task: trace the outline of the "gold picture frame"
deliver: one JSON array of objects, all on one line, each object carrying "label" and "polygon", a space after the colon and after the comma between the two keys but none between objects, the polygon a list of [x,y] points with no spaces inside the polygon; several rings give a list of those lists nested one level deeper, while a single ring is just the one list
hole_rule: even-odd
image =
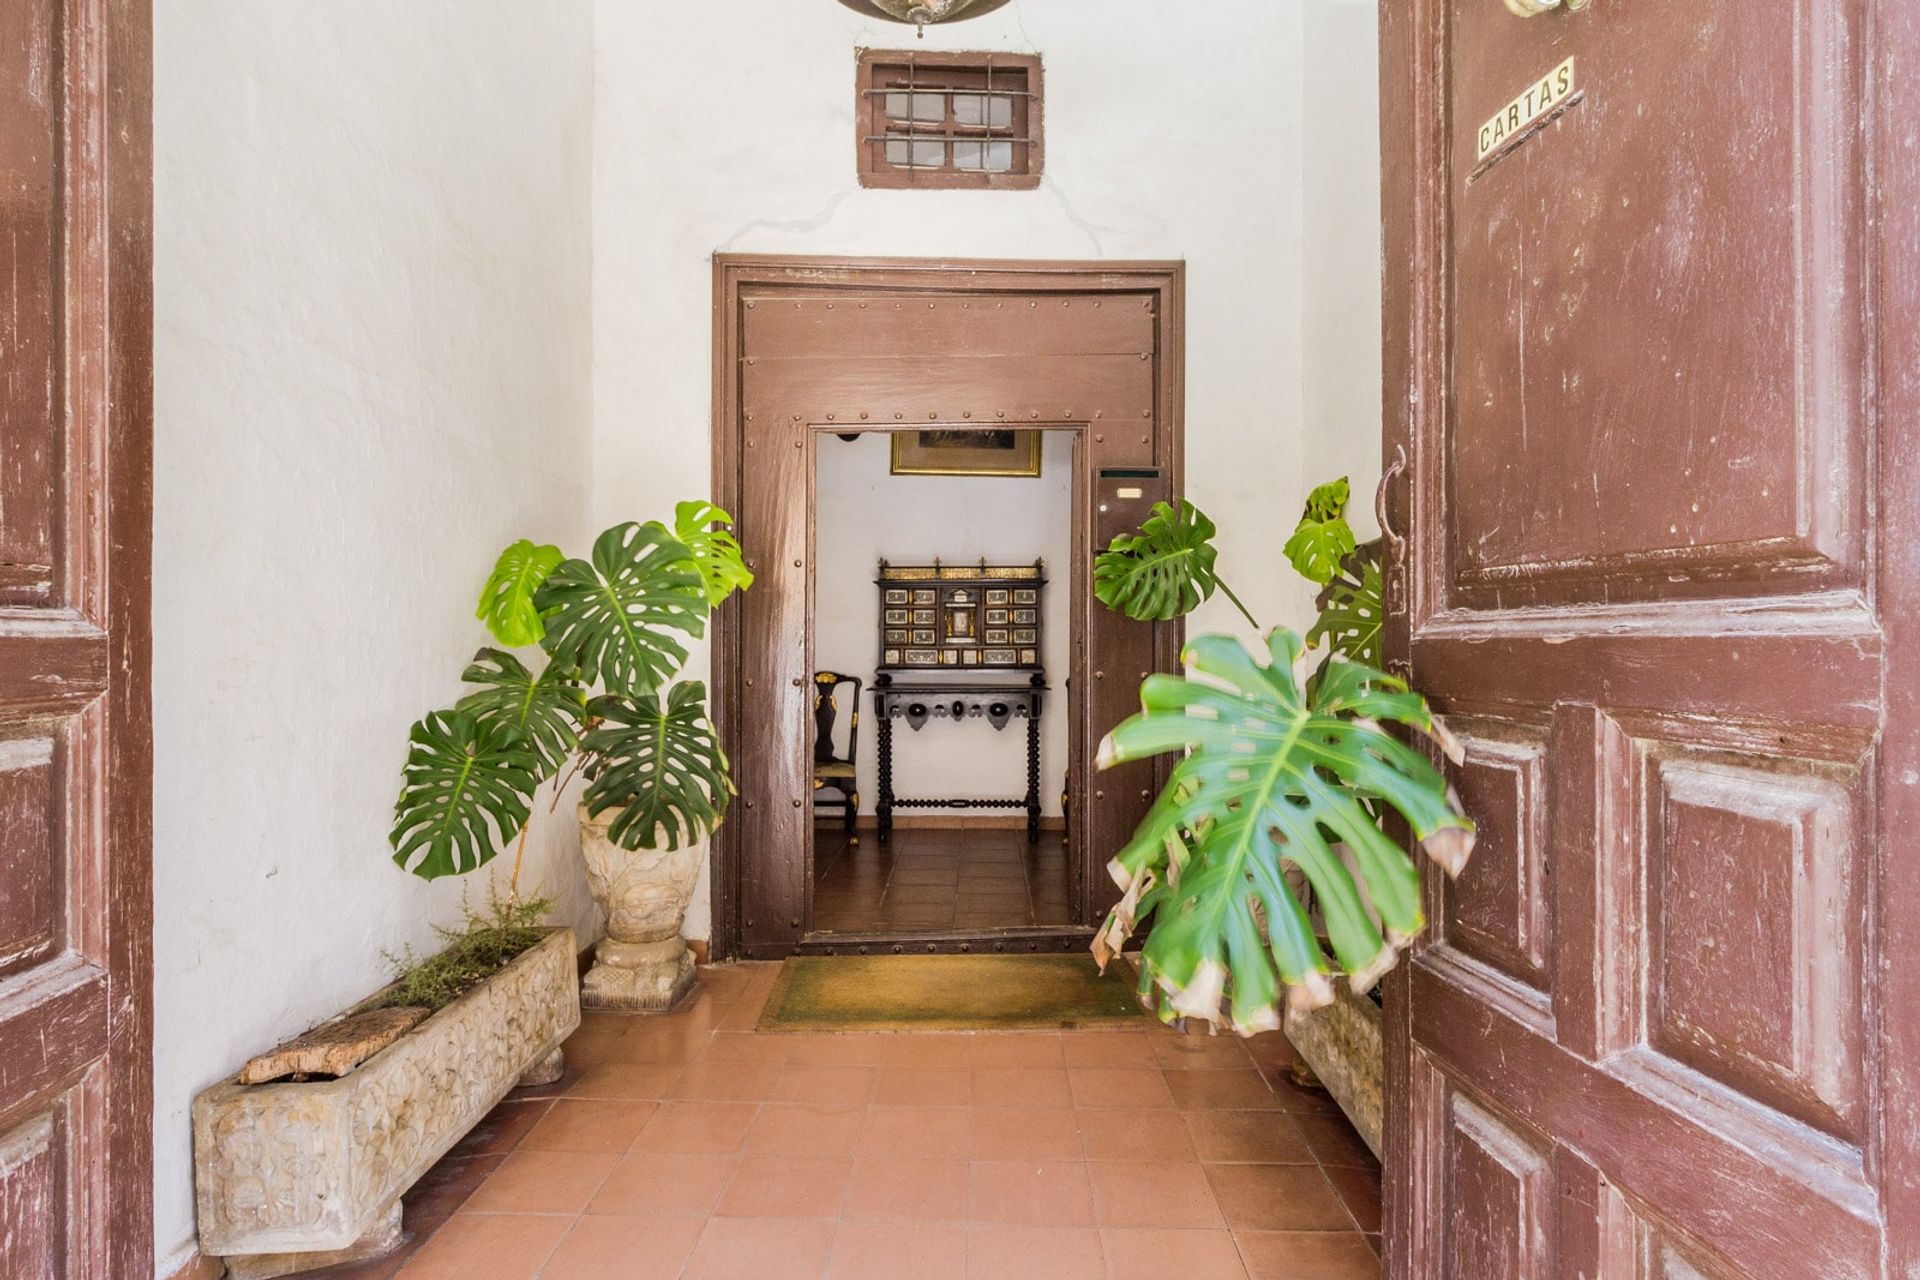
[{"label": "gold picture frame", "polygon": [[947,428],[931,430],[896,432],[891,435],[891,474],[910,476],[961,476],[1039,478],[1042,473],[1042,433],[1036,430]]}]

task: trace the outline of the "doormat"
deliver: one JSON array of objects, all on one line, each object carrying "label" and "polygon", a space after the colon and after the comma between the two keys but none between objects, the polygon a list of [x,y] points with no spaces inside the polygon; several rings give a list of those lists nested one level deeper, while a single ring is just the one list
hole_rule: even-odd
[{"label": "doormat", "polygon": [[1133,969],[1117,959],[1103,977],[1089,953],[1036,955],[952,955],[814,956],[788,958],[774,986],[757,1029],[763,1032],[946,1031],[1051,1030],[1136,1024],[1146,1016],[1137,1000]]}]

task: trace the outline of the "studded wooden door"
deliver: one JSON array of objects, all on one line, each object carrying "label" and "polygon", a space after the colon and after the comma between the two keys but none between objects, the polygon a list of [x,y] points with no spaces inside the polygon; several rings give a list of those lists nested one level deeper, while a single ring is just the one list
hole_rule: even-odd
[{"label": "studded wooden door", "polygon": [[[716,951],[773,956],[840,943],[810,936],[810,650],[813,447],[816,438],[850,431],[1019,426],[1073,432],[1078,438],[1073,566],[1050,566],[1050,591],[1070,593],[1074,630],[1083,643],[1067,672],[1049,672],[1048,716],[1068,713],[1067,678],[1078,695],[1070,730],[1074,812],[1070,871],[1076,929],[1019,946],[1080,946],[1118,895],[1103,868],[1150,806],[1152,765],[1091,779],[1088,744],[1137,708],[1138,680],[1175,659],[1176,628],[1133,623],[1096,606],[1090,589],[1090,549],[1127,511],[1144,517],[1147,497],[1179,493],[1181,381],[1181,267],[1177,264],[1044,264],[725,257],[716,266],[715,493],[734,510],[756,585],[716,619],[715,712],[733,760],[740,799],[718,838],[714,863]],[[972,946],[958,935],[888,939],[917,949]]]},{"label": "studded wooden door", "polygon": [[13,1278],[152,1276],[151,1168],[148,610],[151,344],[149,11],[139,0],[11,0],[0,8],[0,432],[0,1274]]},{"label": "studded wooden door", "polygon": [[1389,986],[1389,1274],[1406,1278],[1920,1276],[1916,1239],[1915,922],[1920,836],[1913,824],[1915,615],[1915,61],[1916,5],[1905,0],[1692,1],[1393,0],[1382,5],[1387,238],[1387,516],[1408,539],[1390,571],[1391,647],[1465,742],[1457,783],[1483,837],[1461,880],[1427,885],[1432,936]]}]

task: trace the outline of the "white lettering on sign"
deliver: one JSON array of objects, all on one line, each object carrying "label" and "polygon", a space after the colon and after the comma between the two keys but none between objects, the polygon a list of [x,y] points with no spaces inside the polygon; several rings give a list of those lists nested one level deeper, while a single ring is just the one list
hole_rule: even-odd
[{"label": "white lettering on sign", "polygon": [[1504,143],[1566,102],[1576,92],[1575,59],[1570,57],[1538,81],[1480,127],[1477,139],[1478,149],[1477,160],[1484,160]]}]

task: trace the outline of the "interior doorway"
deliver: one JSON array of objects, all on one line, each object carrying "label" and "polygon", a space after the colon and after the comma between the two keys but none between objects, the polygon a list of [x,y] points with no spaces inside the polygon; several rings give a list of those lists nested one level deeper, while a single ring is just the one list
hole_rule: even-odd
[{"label": "interior doorway", "polygon": [[1159,781],[1152,763],[1091,775],[1091,744],[1134,709],[1138,679],[1175,661],[1179,628],[1136,623],[1100,608],[1090,590],[1091,553],[1181,490],[1182,270],[1179,264],[921,262],[721,257],[716,266],[715,499],[736,515],[757,587],[715,618],[714,714],[733,761],[741,798],[714,843],[714,954],[771,957],[810,951],[1045,950],[1083,947],[1117,895],[1103,867],[1145,813]]},{"label": "interior doorway", "polygon": [[1072,698],[1070,655],[1083,640],[1068,600],[1082,584],[1072,556],[1080,441],[1077,430],[943,429],[815,435],[812,501],[814,521],[811,640],[814,683],[813,927],[816,934],[852,939],[904,931],[950,931],[1004,938],[1021,930],[1069,928],[1075,923],[1068,860]]}]

